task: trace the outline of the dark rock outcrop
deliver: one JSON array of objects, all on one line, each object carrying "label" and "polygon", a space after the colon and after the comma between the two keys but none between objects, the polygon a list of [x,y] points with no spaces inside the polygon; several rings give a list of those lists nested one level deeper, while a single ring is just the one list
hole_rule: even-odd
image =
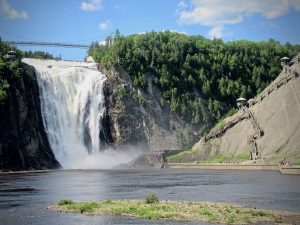
[{"label": "dark rock outcrop", "polygon": [[129,169],[127,168],[133,169],[137,169],[144,168],[142,169],[149,168],[163,168],[164,164],[164,162],[158,159],[156,155],[149,153],[148,154],[144,154],[140,155],[131,161],[125,164],[120,165],[115,168],[118,169]]},{"label": "dark rock outcrop", "polygon": [[147,90],[134,87],[131,79],[127,73],[119,66],[115,66],[109,71],[102,71],[107,77],[104,92],[106,97],[105,101],[106,107],[106,111],[102,122],[103,130],[102,139],[110,146],[117,149],[119,148],[124,149],[133,147],[139,149],[146,150],[158,151],[166,149],[181,149],[186,141],[180,131],[187,129],[190,133],[186,137],[191,138],[200,131],[204,131],[206,124],[200,125],[193,125],[186,121],[171,111],[167,102],[163,105],[161,104],[162,94],[159,88],[153,84],[154,77],[150,73],[146,75],[148,86]]},{"label": "dark rock outcrop", "polygon": [[8,78],[9,88],[7,91],[8,97],[3,105],[0,105],[0,170],[17,170],[40,169],[45,169],[58,168],[59,164],[51,150],[45,131],[43,124],[40,107],[39,92],[38,85],[36,81],[33,68],[23,65],[25,71],[20,77]]}]

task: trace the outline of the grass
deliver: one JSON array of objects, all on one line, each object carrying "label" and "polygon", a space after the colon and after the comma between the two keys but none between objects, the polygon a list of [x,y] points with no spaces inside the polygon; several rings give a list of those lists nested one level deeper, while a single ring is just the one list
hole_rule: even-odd
[{"label": "grass", "polygon": [[87,213],[94,213],[96,209],[100,207],[100,205],[99,203],[94,201],[90,202],[75,202],[71,200],[69,200],[63,199],[58,202],[58,206],[62,206],[69,210],[76,211],[74,212]]},{"label": "grass", "polygon": [[58,204],[59,205],[70,205],[76,203],[74,201],[67,199],[63,199],[59,201]]},{"label": "grass", "polygon": [[166,158],[167,162],[177,161],[180,160],[185,156],[195,153],[195,150],[191,149],[189,150],[187,150],[174,155],[169,156]]},{"label": "grass", "polygon": [[219,121],[214,125],[215,126],[211,129],[214,130],[215,130],[219,128],[224,126],[226,123],[225,124],[225,119],[223,119]]},{"label": "grass", "polygon": [[250,160],[250,154],[249,153],[245,153],[247,154],[237,156],[236,159],[240,160],[241,161],[245,161]]},{"label": "grass", "polygon": [[252,209],[240,206],[222,203],[197,202],[185,201],[159,201],[150,204],[145,202],[145,200],[109,200],[86,202],[76,202],[64,199],[58,202],[58,204],[50,207],[50,209],[60,211],[66,212],[81,213],[91,215],[108,215],[129,216],[153,220],[165,220],[198,221],[205,221],[217,223],[232,224],[244,224],[269,222],[273,224],[283,221],[280,215],[276,215],[268,211]]},{"label": "grass", "polygon": [[210,159],[207,161],[205,162],[210,163],[221,163],[225,161],[231,160],[233,158],[229,156],[217,155],[219,156],[215,156],[215,157]]},{"label": "grass", "polygon": [[292,165],[296,166],[300,166],[300,161],[296,162],[292,162]]},{"label": "grass", "polygon": [[[210,159],[206,160],[201,160],[197,161],[199,165],[200,164],[202,163],[215,164],[225,162],[240,162],[245,161],[250,159],[250,158],[249,154],[246,154],[242,155],[235,156],[223,155],[218,155]],[[188,150],[166,158],[168,163],[177,162],[185,156],[192,154],[196,151],[193,150]]]},{"label": "grass", "polygon": [[233,162],[244,161],[249,160],[250,158],[249,154],[246,154],[242,155],[234,156],[222,155],[218,155],[208,160],[201,160],[197,162],[200,163],[210,163],[212,164],[217,163],[221,163],[227,161]]},{"label": "grass", "polygon": [[229,110],[224,117],[223,116],[220,120],[219,119],[215,125],[212,129],[217,129],[225,125],[226,123],[225,124],[225,119],[233,115],[237,112],[238,112],[238,110],[234,108],[233,108]]}]

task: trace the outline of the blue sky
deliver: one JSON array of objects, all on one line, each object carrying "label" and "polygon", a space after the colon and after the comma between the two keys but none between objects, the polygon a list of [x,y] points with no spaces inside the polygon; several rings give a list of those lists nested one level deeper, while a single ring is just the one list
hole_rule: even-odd
[{"label": "blue sky", "polygon": [[[55,0],[0,0],[0,35],[3,40],[33,40],[57,42],[66,42],[88,44],[93,41],[102,41],[117,29],[124,35],[149,31],[173,30],[187,34],[200,35],[210,38],[220,37],[225,41],[244,39],[259,41],[273,38],[283,43],[287,42],[300,44],[300,31],[299,27],[300,15],[300,0],[182,0]],[[47,51],[57,56],[61,55],[63,59],[76,60],[82,60],[86,54],[85,50],[79,49],[26,47],[19,47],[25,50],[38,50]]]}]

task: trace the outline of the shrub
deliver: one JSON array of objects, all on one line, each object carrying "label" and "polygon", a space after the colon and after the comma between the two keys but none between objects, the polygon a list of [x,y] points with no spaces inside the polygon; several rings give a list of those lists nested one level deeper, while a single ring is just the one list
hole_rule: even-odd
[{"label": "shrub", "polygon": [[59,201],[58,204],[58,205],[62,205],[60,206],[65,205],[70,205],[76,203],[74,201],[67,199],[63,199]]},{"label": "shrub", "polygon": [[145,99],[140,95],[138,95],[137,98],[137,100],[140,105],[140,106],[144,107],[145,105]]},{"label": "shrub", "polygon": [[150,193],[146,195],[144,199],[146,204],[154,204],[159,203],[159,200],[157,196],[155,195],[157,194],[151,193]]},{"label": "shrub", "polygon": [[250,211],[253,217],[254,216],[258,216],[262,217],[270,215],[269,214],[269,213],[261,211],[256,211],[252,210]]},{"label": "shrub", "polygon": [[226,223],[229,224],[230,224],[234,223],[235,219],[234,215],[229,215],[227,218],[227,219]]},{"label": "shrub", "polygon": [[7,97],[7,95],[6,91],[1,89],[1,85],[0,88],[0,105],[4,104],[5,101]]},{"label": "shrub", "polygon": [[103,202],[106,204],[111,204],[112,202],[112,200],[111,199],[107,199]]},{"label": "shrub", "polygon": [[127,95],[127,91],[125,87],[120,87],[118,90],[118,96],[121,98],[125,97]]},{"label": "shrub", "polygon": [[80,209],[80,213],[86,213],[84,212],[90,213],[94,212],[95,209],[99,207],[99,204],[96,202],[87,202],[89,203],[84,203],[84,204],[80,206],[79,211]]},{"label": "shrub", "polygon": [[225,118],[233,115],[239,111],[235,108],[231,108],[226,114],[224,117]]}]

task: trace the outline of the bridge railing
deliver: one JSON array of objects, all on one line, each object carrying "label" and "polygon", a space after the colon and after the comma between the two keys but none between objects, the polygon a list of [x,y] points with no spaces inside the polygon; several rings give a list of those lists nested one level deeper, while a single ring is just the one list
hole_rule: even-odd
[{"label": "bridge railing", "polygon": [[58,47],[75,48],[89,48],[89,45],[81,44],[66,43],[56,42],[47,42],[29,41],[3,41],[6,43],[12,45],[29,46],[39,46],[54,47]]}]

